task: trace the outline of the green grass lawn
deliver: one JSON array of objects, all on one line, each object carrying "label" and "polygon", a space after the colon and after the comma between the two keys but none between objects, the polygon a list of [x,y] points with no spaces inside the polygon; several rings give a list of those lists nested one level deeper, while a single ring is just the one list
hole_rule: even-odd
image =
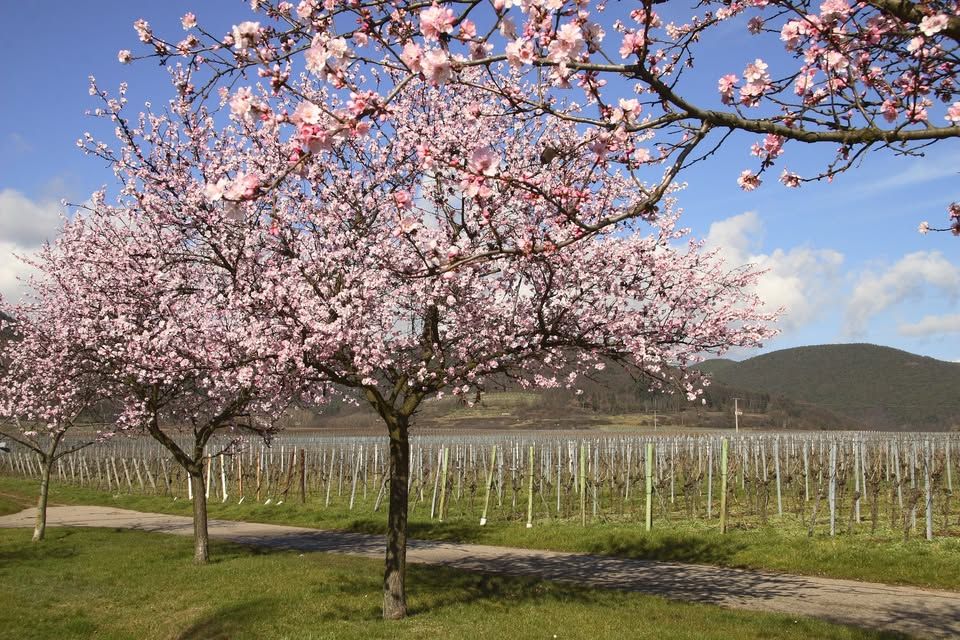
[{"label": "green grass lawn", "polygon": [[[538,522],[532,530],[517,521],[493,521],[483,528],[471,517],[453,512],[446,523],[429,519],[429,506],[411,510],[410,535],[418,538],[614,555],[626,557],[677,561],[747,568],[769,569],[793,573],[960,590],[960,538],[940,538],[928,543],[917,536],[904,544],[900,533],[888,530],[871,537],[865,525],[856,536],[842,535],[833,538],[819,533],[811,539],[793,518],[771,518],[769,525],[734,528],[722,536],[713,524],[697,521],[659,523],[651,533],[645,533],[639,523],[607,521],[580,526],[579,522],[554,518]],[[370,501],[360,504],[351,511],[342,505],[325,508],[322,503],[264,505],[253,502],[221,504],[210,500],[210,517],[375,533],[385,531],[385,509],[373,514]],[[52,503],[109,505],[137,510],[191,515],[190,502],[155,496],[113,494],[68,485],[54,484],[51,490]],[[34,481],[0,476],[0,495],[19,496],[19,500],[32,500],[36,490]]]},{"label": "green grass lawn", "polygon": [[900,636],[844,627],[804,618],[728,610],[713,606],[671,602],[658,597],[583,588],[535,580],[489,576],[433,567],[410,566],[408,580],[410,618],[390,624],[379,619],[381,562],[326,554],[258,550],[214,541],[212,564],[200,568],[191,564],[191,540],[182,537],[131,531],[55,528],[44,543],[33,545],[28,530],[0,530],[0,582],[3,586],[3,604],[0,608],[0,637],[23,639],[143,639],[350,638],[602,638],[875,639]]}]

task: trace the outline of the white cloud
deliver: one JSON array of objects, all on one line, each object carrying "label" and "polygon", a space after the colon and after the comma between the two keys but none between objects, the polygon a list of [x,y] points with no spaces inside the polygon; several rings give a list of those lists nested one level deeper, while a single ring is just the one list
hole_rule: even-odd
[{"label": "white cloud", "polygon": [[758,283],[756,291],[768,309],[784,308],[784,314],[778,325],[784,331],[794,330],[814,320],[831,302],[840,279],[840,271],[844,258],[843,254],[831,249],[815,249],[807,247],[778,248],[769,253],[760,253],[764,224],[757,212],[749,211],[742,214],[713,223],[706,238],[708,247],[718,249],[730,266],[753,264],[766,271]]},{"label": "white cloud", "polygon": [[42,202],[35,202],[18,191],[11,189],[2,189],[0,193],[0,242],[9,242],[25,248],[35,248],[54,236],[61,222],[60,212],[61,208],[59,203],[50,201]]},{"label": "white cloud", "polygon": [[849,191],[857,196],[868,195],[874,195],[878,192],[913,187],[930,182],[956,177],[960,172],[957,168],[960,163],[960,154],[940,154],[940,157],[917,159],[903,167],[895,173],[881,176],[869,181],[862,181]]},{"label": "white cloud", "polygon": [[[891,307],[907,300],[921,298],[928,287],[932,287],[954,300],[960,295],[960,269],[949,261],[939,252],[920,251],[906,255],[883,272],[867,272],[862,274],[850,297],[846,311],[845,330],[850,335],[862,334],[871,318]],[[921,325],[929,319],[925,319],[915,326]]]},{"label": "white cloud", "polygon": [[23,279],[32,272],[32,268],[25,264],[18,256],[30,257],[45,241],[55,236],[61,224],[60,204],[52,201],[34,201],[18,191],[11,189],[2,189],[0,193],[0,293],[5,299],[14,301],[20,297],[26,289]]},{"label": "white cloud", "polygon": [[930,315],[926,316],[916,323],[901,323],[898,327],[898,331],[901,335],[915,337],[931,337],[942,334],[956,333],[960,333],[960,314],[951,314],[938,316]]}]

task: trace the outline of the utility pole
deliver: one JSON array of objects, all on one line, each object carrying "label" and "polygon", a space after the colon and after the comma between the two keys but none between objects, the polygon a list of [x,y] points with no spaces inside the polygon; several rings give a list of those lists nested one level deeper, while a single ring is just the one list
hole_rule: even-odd
[{"label": "utility pole", "polygon": [[734,413],[735,421],[735,430],[738,435],[739,432],[739,417],[743,413],[739,410],[738,405],[739,398],[733,398],[735,403],[735,409]]}]

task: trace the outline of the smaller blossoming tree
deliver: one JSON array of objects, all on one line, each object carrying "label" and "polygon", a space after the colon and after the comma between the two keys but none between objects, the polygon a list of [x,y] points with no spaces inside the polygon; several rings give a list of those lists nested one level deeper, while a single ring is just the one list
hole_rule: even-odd
[{"label": "smaller blossoming tree", "polygon": [[96,420],[98,405],[104,391],[104,385],[79,335],[78,328],[65,318],[65,301],[53,282],[36,279],[32,283],[35,291],[33,300],[6,308],[0,323],[0,332],[6,334],[0,341],[0,433],[36,454],[40,461],[40,486],[33,542],[44,540],[50,478],[53,465],[63,458],[115,433],[115,427]]},{"label": "smaller blossoming tree", "polygon": [[[291,394],[284,385],[283,364],[270,357],[261,337],[270,334],[269,327],[249,315],[241,317],[236,307],[237,290],[252,277],[248,271],[209,268],[211,260],[239,260],[235,251],[242,250],[242,236],[230,236],[204,237],[203,230],[179,224],[178,210],[159,210],[148,216],[143,210],[108,206],[98,193],[88,209],[66,223],[61,235],[37,260],[38,269],[54,283],[62,304],[61,323],[73,327],[70,346],[85,354],[85,366],[96,372],[101,392],[119,407],[118,426],[132,432],[145,432],[162,444],[186,471],[192,486],[196,563],[205,563],[209,558],[204,468],[210,457],[233,451],[247,434],[266,438],[275,431],[276,418]],[[216,435],[218,450],[209,450]]]}]

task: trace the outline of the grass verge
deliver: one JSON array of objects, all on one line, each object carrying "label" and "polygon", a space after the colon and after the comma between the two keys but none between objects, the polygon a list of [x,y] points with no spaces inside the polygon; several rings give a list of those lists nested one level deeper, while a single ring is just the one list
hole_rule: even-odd
[{"label": "grass verge", "polygon": [[28,530],[0,530],[0,584],[4,584],[4,603],[0,610],[0,628],[5,636],[25,640],[85,638],[146,640],[156,638],[198,639],[287,638],[515,638],[691,638],[874,639],[901,637],[893,634],[854,629],[805,618],[729,610],[713,606],[672,602],[653,596],[589,589],[536,580],[465,573],[437,567],[410,566],[408,580],[410,618],[389,624],[379,619],[381,562],[326,554],[258,550],[214,541],[214,563],[201,568],[190,564],[191,541],[185,538],[134,531],[58,528],[40,545],[31,544]]},{"label": "grass verge", "polygon": [[[518,521],[493,521],[483,528],[464,514],[453,514],[444,522],[430,519],[422,507],[411,512],[410,535],[415,538],[614,555],[624,557],[698,563],[896,584],[960,590],[960,538],[939,538],[930,543],[917,537],[904,543],[898,533],[887,531],[874,536],[864,531],[855,535],[807,537],[805,529],[791,519],[771,519],[767,526],[733,528],[722,536],[712,524],[696,521],[663,523],[647,534],[638,523],[608,521],[592,523],[583,528],[578,522],[556,519],[540,521],[530,530]],[[322,503],[259,504],[251,501],[220,503],[210,501],[210,517],[380,534],[385,530],[385,513],[373,513],[370,504],[361,502],[352,511],[343,506],[324,507]],[[159,496],[113,494],[69,485],[54,484],[51,490],[51,503],[107,505],[143,511],[191,515],[190,502]],[[34,481],[0,476],[0,495],[17,496],[30,502],[36,489]]]}]

